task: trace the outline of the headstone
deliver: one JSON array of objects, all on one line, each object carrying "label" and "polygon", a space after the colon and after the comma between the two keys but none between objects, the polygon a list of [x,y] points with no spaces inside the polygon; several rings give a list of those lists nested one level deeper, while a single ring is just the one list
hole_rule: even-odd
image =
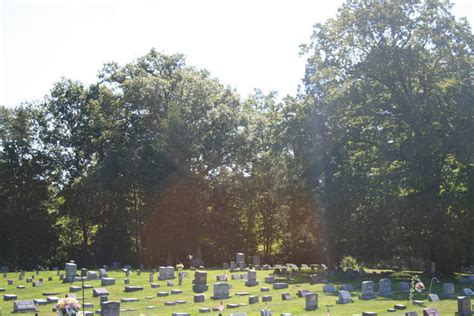
[{"label": "headstone", "polygon": [[258,303],[259,301],[259,297],[255,295],[251,295],[250,297],[249,295],[248,301],[249,305]]},{"label": "headstone", "polygon": [[472,290],[473,289],[468,288],[464,288],[462,291],[465,296],[473,296],[474,294]]},{"label": "headstone", "polygon": [[33,300],[18,300],[20,301],[15,301],[13,305],[13,310],[15,313],[26,312],[36,312],[37,310],[36,306]]},{"label": "headstone", "polygon": [[174,286],[174,282],[170,281],[167,281],[167,286],[169,287],[173,287]]},{"label": "headstone", "polygon": [[150,273],[149,276],[149,281],[150,283],[154,281],[154,273]]},{"label": "headstone", "polygon": [[260,311],[260,316],[272,316],[272,312],[266,308]]},{"label": "headstone", "polygon": [[87,271],[87,280],[94,280],[98,279],[98,275],[96,271]]},{"label": "headstone", "polygon": [[341,290],[343,291],[339,291],[338,295],[338,299],[337,303],[340,304],[345,304],[354,302],[353,301],[350,292],[345,290]]},{"label": "headstone", "polygon": [[275,281],[274,276],[267,275],[266,277],[265,275],[265,280],[264,282],[269,284],[273,284]]},{"label": "headstone", "polygon": [[59,299],[58,297],[54,296],[48,296],[47,299],[48,304],[54,303],[58,303]]},{"label": "headstone", "polygon": [[115,285],[115,279],[110,277],[105,277],[101,279],[101,286],[108,286]]},{"label": "headstone", "polygon": [[93,291],[93,297],[109,296],[107,295],[109,295],[109,291],[105,288],[94,288]]},{"label": "headstone", "polygon": [[246,280],[245,285],[249,287],[258,285],[259,283],[256,279],[256,275],[258,273],[254,270],[249,270],[247,274],[247,282]]},{"label": "headstone", "polygon": [[43,299],[34,299],[33,302],[37,305],[46,305],[48,303],[47,300]]},{"label": "headstone", "polygon": [[101,316],[119,316],[120,314],[120,302],[112,301],[106,301],[102,303],[101,304]]},{"label": "headstone", "polygon": [[100,269],[99,270],[99,277],[100,279],[104,278],[108,276],[107,273],[106,269],[102,268]]},{"label": "headstone", "polygon": [[156,283],[152,283],[150,284],[151,288],[156,289],[154,288],[159,288],[160,286],[161,285]]},{"label": "headstone", "polygon": [[363,311],[362,316],[377,316],[377,313],[376,312],[372,312],[368,311],[370,312],[364,312]]},{"label": "headstone", "polygon": [[314,293],[310,293],[305,296],[305,308],[308,312],[309,311],[317,309],[318,305],[318,295]]},{"label": "headstone", "polygon": [[128,292],[133,292],[140,291],[144,289],[143,286],[137,286],[127,285],[129,286],[125,286],[125,290],[123,291]]},{"label": "headstone", "polygon": [[374,293],[374,283],[371,281],[364,281],[362,282],[361,291],[361,297],[359,297],[363,300],[368,300],[373,299],[376,297]]},{"label": "headstone", "polygon": [[252,259],[253,259],[252,262],[255,267],[260,266],[260,256],[256,255],[254,255]]},{"label": "headstone", "polygon": [[245,264],[245,255],[242,253],[237,253],[236,256],[236,260],[235,262],[237,266],[240,266],[241,263]]},{"label": "headstone", "polygon": [[264,295],[266,296],[262,296],[262,302],[268,302],[272,301],[272,296],[268,295]]},{"label": "headstone", "polygon": [[212,299],[217,300],[221,299],[225,299],[229,298],[229,292],[230,286],[228,283],[222,282],[218,282],[213,285],[213,295]]},{"label": "headstone", "polygon": [[395,304],[394,307],[395,310],[405,310],[407,308],[406,305],[402,304]]},{"label": "headstone", "polygon": [[193,298],[194,303],[201,303],[205,301],[205,295],[203,294],[195,294]]},{"label": "headstone", "polygon": [[238,266],[237,265],[234,261],[231,261],[230,266],[230,270],[232,271],[236,270]]},{"label": "headstone", "polygon": [[137,298],[121,298],[120,301],[124,303],[137,302],[140,300]]},{"label": "headstone", "polygon": [[340,286],[340,290],[342,290],[349,291],[349,292],[353,291],[353,286],[350,284],[344,284]]},{"label": "headstone", "polygon": [[158,292],[157,293],[157,297],[162,297],[169,296],[169,293],[164,291],[160,291]]},{"label": "headstone", "polygon": [[227,263],[223,263],[223,269],[229,269],[229,264]]},{"label": "headstone", "polygon": [[440,316],[440,315],[439,311],[435,308],[426,308],[424,309],[423,310],[423,316]]},{"label": "headstone", "polygon": [[288,283],[280,282],[275,282],[277,283],[273,283],[273,289],[283,289],[288,288]]},{"label": "headstone", "polygon": [[330,284],[327,284],[323,286],[323,291],[324,293],[335,294],[336,292],[336,290],[334,286]]},{"label": "headstone", "polygon": [[405,292],[409,292],[410,290],[410,284],[409,282],[401,281],[403,282],[399,282],[399,291]]},{"label": "headstone", "polygon": [[227,282],[228,280],[228,278],[226,274],[220,274],[216,276],[216,281],[221,282]]},{"label": "headstone", "polygon": [[428,295],[428,300],[431,302],[439,302],[440,300],[437,294],[432,294],[434,293]]},{"label": "headstone", "polygon": [[444,283],[443,286],[443,291],[444,297],[449,298],[454,298],[455,296],[455,291],[454,284],[452,283]]},{"label": "headstone", "polygon": [[409,311],[411,312],[407,312],[406,311],[405,316],[418,316],[418,313],[415,311]]},{"label": "headstone", "polygon": [[246,269],[246,265],[245,262],[240,262],[239,265],[239,269],[242,270]]},{"label": "headstone", "polygon": [[70,286],[69,289],[69,291],[73,293],[73,292],[77,292],[81,290],[81,287],[79,286]]},{"label": "headstone", "polygon": [[472,309],[471,302],[470,298],[467,296],[459,296],[461,297],[457,297],[458,306],[458,310],[456,314],[456,316],[469,316],[473,315]]},{"label": "headstone", "polygon": [[200,307],[202,308],[199,308],[199,313],[209,313],[211,312],[211,308],[204,307]]},{"label": "headstone", "polygon": [[178,294],[182,294],[184,292],[180,289],[172,289],[171,292],[172,295]]},{"label": "headstone", "polygon": [[393,294],[391,284],[391,280],[387,278],[384,278],[379,280],[379,296],[386,297],[391,297]]},{"label": "headstone", "polygon": [[137,269],[136,272],[138,277],[139,276],[141,275],[141,269]]},{"label": "headstone", "polygon": [[195,271],[193,283],[193,287],[192,288],[194,293],[202,293],[208,290],[207,279],[207,272],[203,271]]},{"label": "headstone", "polygon": [[129,278],[125,278],[124,280],[124,284],[127,285],[129,285],[130,281]]},{"label": "headstone", "polygon": [[270,290],[270,288],[266,287],[261,287],[260,290],[262,292],[269,292]]},{"label": "headstone", "polygon": [[304,289],[300,289],[299,291],[298,289],[297,296],[301,298],[301,297],[305,297],[308,294],[313,292]]},{"label": "headstone", "polygon": [[101,305],[103,302],[109,301],[108,296],[100,296],[99,299]]},{"label": "headstone", "polygon": [[3,296],[3,300],[6,301],[15,300],[17,299],[17,295],[13,294],[4,294]]},{"label": "headstone", "polygon": [[161,266],[159,268],[159,274],[158,279],[161,280],[168,280],[175,279],[175,268],[171,266],[165,266],[167,267]]},{"label": "headstone", "polygon": [[292,298],[290,294],[291,293],[289,293],[285,292],[287,293],[282,293],[281,298],[282,296],[282,300],[291,300]]},{"label": "headstone", "polygon": [[64,283],[72,281],[77,272],[77,265],[74,263],[70,262],[65,264],[65,277],[63,280]]}]

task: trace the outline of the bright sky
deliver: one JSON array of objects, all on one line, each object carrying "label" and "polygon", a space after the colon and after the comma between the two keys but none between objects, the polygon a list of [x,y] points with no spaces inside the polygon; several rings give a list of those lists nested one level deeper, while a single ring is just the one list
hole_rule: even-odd
[{"label": "bright sky", "polygon": [[[0,105],[14,106],[26,101],[41,99],[62,76],[88,84],[94,82],[98,72],[106,61],[116,61],[123,64],[147,53],[153,47],[165,53],[183,53],[187,58],[187,64],[208,70],[224,84],[235,88],[243,96],[247,96],[255,87],[267,92],[274,90],[281,96],[295,94],[304,74],[304,58],[299,57],[299,45],[309,41],[313,24],[334,16],[343,0],[154,0],[132,0],[128,1],[94,0],[0,0]],[[467,16],[472,27],[474,18],[474,0],[453,0],[455,16]]]}]

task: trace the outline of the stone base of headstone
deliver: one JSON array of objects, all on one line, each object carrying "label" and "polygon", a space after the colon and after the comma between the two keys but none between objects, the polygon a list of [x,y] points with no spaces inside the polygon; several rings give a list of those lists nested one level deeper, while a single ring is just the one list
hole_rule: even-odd
[{"label": "stone base of headstone", "polygon": [[250,280],[245,282],[245,286],[249,287],[256,286],[260,283],[258,281]]},{"label": "stone base of headstone", "polygon": [[368,300],[375,299],[376,297],[376,295],[366,295],[358,297],[362,300]]},{"label": "stone base of headstone", "polygon": [[202,293],[208,291],[208,285],[193,285],[192,289],[194,291],[192,292],[198,293]]},{"label": "stone base of headstone", "polygon": [[249,295],[248,301],[249,305],[258,303],[259,301],[259,297],[254,295],[250,296]]},{"label": "stone base of headstone", "polygon": [[362,316],[377,316],[377,313],[375,312],[364,312],[363,311]]},{"label": "stone base of headstone", "polygon": [[194,303],[198,303],[205,302],[205,295],[203,294],[198,294],[194,295],[193,299]]},{"label": "stone base of headstone", "polygon": [[199,308],[199,313],[209,313],[211,312],[211,308],[204,307],[200,307],[202,308]]}]

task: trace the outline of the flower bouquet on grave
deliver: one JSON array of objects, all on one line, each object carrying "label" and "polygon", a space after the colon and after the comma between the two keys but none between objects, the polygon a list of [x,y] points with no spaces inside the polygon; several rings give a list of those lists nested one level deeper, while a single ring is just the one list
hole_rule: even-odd
[{"label": "flower bouquet on grave", "polygon": [[55,308],[58,314],[58,316],[76,316],[78,312],[81,307],[78,301],[74,298],[70,297],[65,297],[67,298],[61,298],[56,305]]},{"label": "flower bouquet on grave", "polygon": [[412,302],[413,302],[413,298],[415,291],[419,293],[425,289],[425,287],[418,276],[413,276],[411,280],[411,285],[409,293],[409,301]]},{"label": "flower bouquet on grave", "polygon": [[184,269],[184,265],[182,263],[178,263],[176,266],[176,269],[179,270],[179,271]]}]

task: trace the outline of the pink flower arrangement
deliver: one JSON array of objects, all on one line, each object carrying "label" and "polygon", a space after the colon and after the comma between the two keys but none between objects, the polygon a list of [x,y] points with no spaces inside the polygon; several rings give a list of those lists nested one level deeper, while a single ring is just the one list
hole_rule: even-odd
[{"label": "pink flower arrangement", "polygon": [[425,289],[425,288],[424,284],[420,281],[419,283],[418,281],[415,285],[415,290],[418,292],[420,292]]},{"label": "pink flower arrangement", "polygon": [[74,298],[70,297],[65,297],[67,298],[63,298],[59,299],[58,303],[56,304],[55,309],[63,315],[74,315],[78,312],[81,307],[78,301]]}]

